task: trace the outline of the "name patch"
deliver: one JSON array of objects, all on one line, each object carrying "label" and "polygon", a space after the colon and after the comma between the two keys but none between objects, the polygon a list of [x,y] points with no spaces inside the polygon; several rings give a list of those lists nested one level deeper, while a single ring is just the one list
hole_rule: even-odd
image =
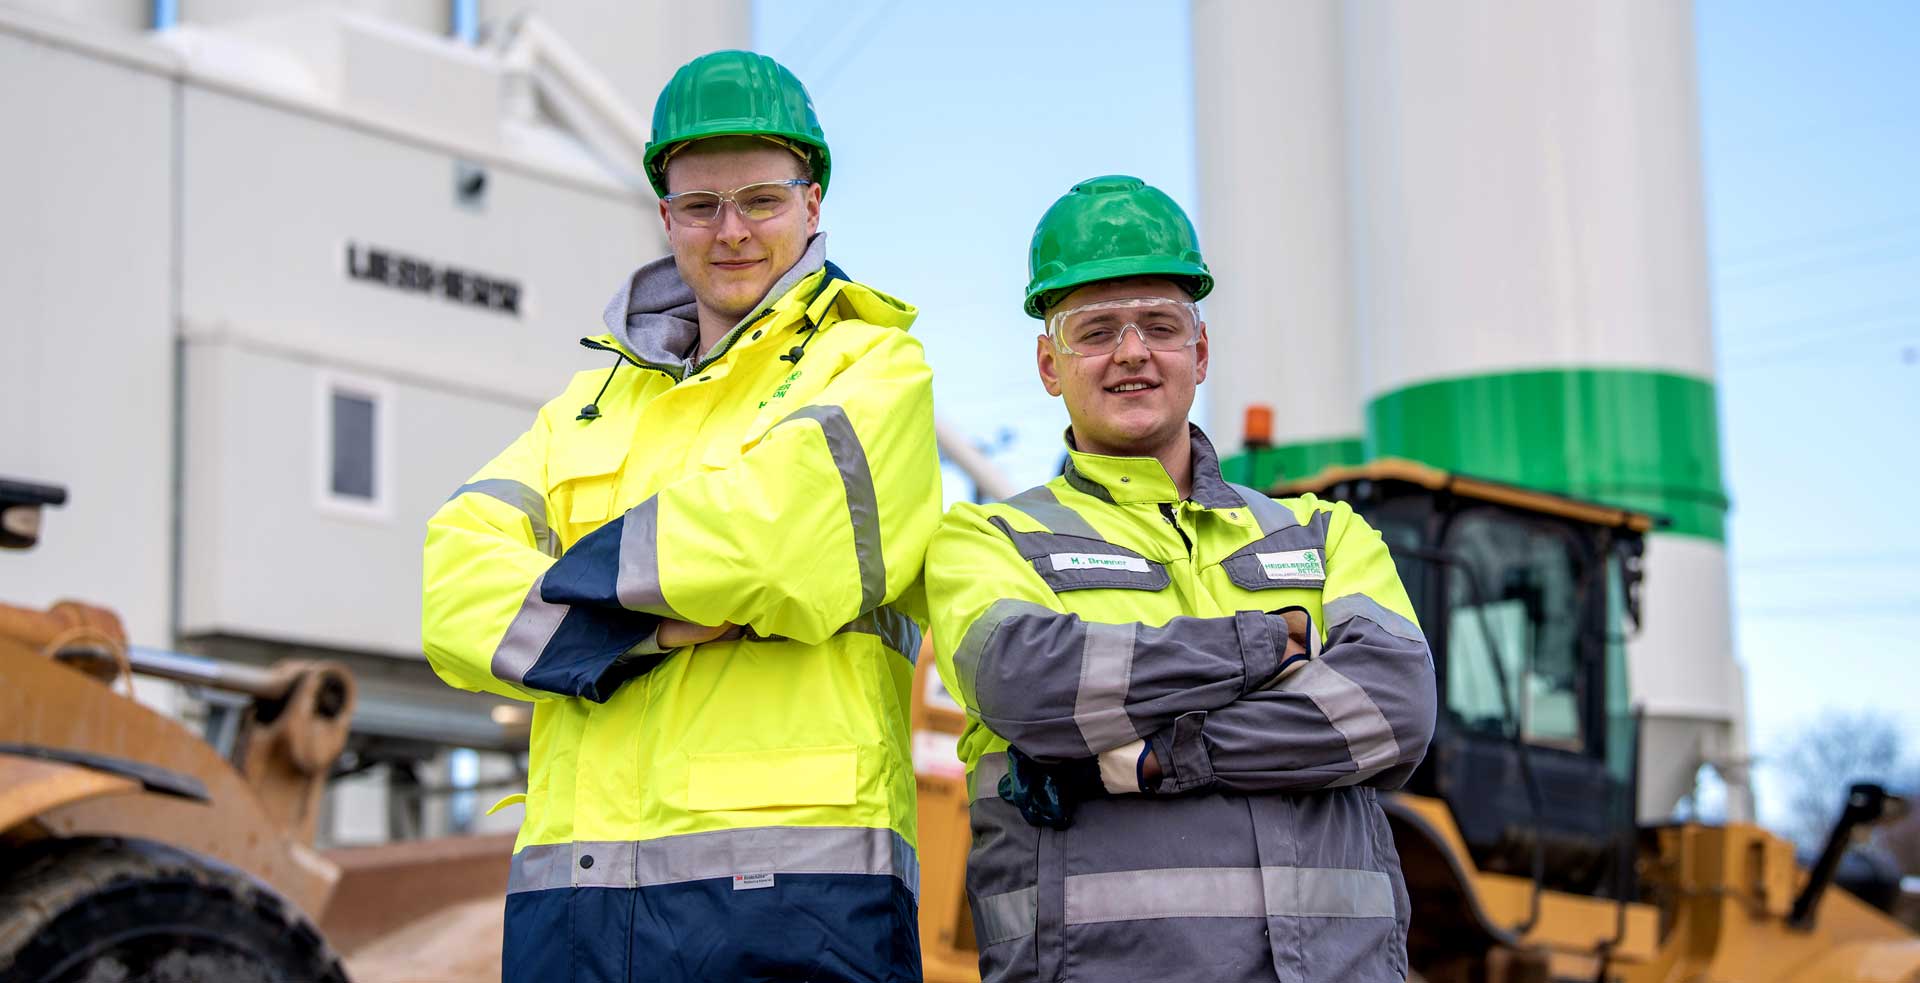
[{"label": "name patch", "polygon": [[1119,570],[1146,573],[1150,572],[1147,563],[1143,558],[1115,555],[1078,553],[1055,553],[1050,555],[1053,570]]},{"label": "name patch", "polygon": [[1318,550],[1313,549],[1255,554],[1269,580],[1305,580],[1324,582],[1325,572]]}]

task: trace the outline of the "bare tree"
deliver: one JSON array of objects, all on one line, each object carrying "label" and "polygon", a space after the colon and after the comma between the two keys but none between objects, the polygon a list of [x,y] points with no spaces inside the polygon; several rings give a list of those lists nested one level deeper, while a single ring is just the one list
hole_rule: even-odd
[{"label": "bare tree", "polygon": [[1840,812],[1850,783],[1871,781],[1888,785],[1891,791],[1913,791],[1901,788],[1907,776],[1901,766],[1901,729],[1893,716],[1875,711],[1850,712],[1827,710],[1803,727],[1791,738],[1782,742],[1768,764],[1784,785],[1789,809],[1788,834],[1803,847],[1818,848]]}]

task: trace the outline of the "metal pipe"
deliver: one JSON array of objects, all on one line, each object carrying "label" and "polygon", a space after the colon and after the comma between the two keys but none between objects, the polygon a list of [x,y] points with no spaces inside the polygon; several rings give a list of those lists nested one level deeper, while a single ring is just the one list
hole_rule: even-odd
[{"label": "metal pipe", "polygon": [[976,448],[966,435],[937,417],[935,423],[936,440],[941,453],[972,480],[983,498],[998,501],[1012,496],[1017,490],[1012,483],[987,456]]},{"label": "metal pipe", "polygon": [[284,697],[288,689],[288,679],[269,670],[252,666],[230,663],[179,653],[140,647],[129,647],[128,655],[130,665],[135,673],[192,685],[198,685],[270,700]]},{"label": "metal pipe", "polygon": [[1806,884],[1794,901],[1788,920],[1789,926],[1804,931],[1812,929],[1819,900],[1833,880],[1843,856],[1851,842],[1853,832],[1858,826],[1875,822],[1883,816],[1889,797],[1884,787],[1873,783],[1855,783],[1850,786],[1846,802],[1839,819],[1831,830],[1822,852],[1809,874]]},{"label": "metal pipe", "polygon": [[478,0],[451,0],[451,35],[465,44],[474,45],[478,43],[479,31]]}]

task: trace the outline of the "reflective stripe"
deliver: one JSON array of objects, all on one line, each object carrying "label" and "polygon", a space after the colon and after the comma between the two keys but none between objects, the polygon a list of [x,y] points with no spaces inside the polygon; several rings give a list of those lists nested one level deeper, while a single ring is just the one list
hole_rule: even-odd
[{"label": "reflective stripe", "polygon": [[883,606],[863,615],[839,629],[835,634],[856,633],[877,636],[886,647],[905,658],[909,664],[916,664],[921,642],[921,632],[918,624],[910,617],[890,607]]},{"label": "reflective stripe", "polygon": [[1417,623],[1406,617],[1388,609],[1367,595],[1351,594],[1326,602],[1323,608],[1323,615],[1329,631],[1354,617],[1364,617],[1389,633],[1404,640],[1426,644],[1427,640]]},{"label": "reflective stripe", "polygon": [[968,801],[970,805],[982,796],[998,798],[999,780],[1008,773],[1006,753],[1003,749],[989,752],[981,757],[975,764],[967,779]]},{"label": "reflective stripe", "polygon": [[1124,706],[1130,682],[1136,624],[1131,622],[1119,624],[1084,622],[1085,635],[1080,678],[1075,698],[1074,720],[1090,753],[1096,753],[1140,739]]},{"label": "reflective stripe", "polygon": [[545,573],[535,579],[520,608],[508,626],[492,656],[490,670],[495,677],[517,686],[523,686],[526,675],[544,650],[569,610],[567,606],[552,604],[540,598]]},{"label": "reflective stripe", "polygon": [[861,611],[878,607],[885,600],[886,582],[877,497],[866,455],[850,422],[842,408],[832,405],[805,406],[785,419],[814,419],[820,426],[833,461],[841,476],[854,537],[855,549],[862,590]]},{"label": "reflective stripe", "polygon": [[985,947],[1034,934],[1036,927],[1037,901],[1037,887],[1029,887],[979,899],[976,905],[975,934],[980,947]]},{"label": "reflective stripe", "polygon": [[510,863],[508,893],[566,887],[572,885],[571,872],[574,867],[574,857],[571,844],[553,844],[549,845],[530,845],[513,854]]},{"label": "reflective stripe", "polygon": [[[1298,693],[1309,697],[1344,739],[1357,771],[1371,775],[1398,760],[1399,748],[1390,724],[1363,687],[1344,676],[1323,660],[1312,660],[1274,687],[1279,690]],[[1349,784],[1360,779],[1346,775],[1338,784]]]},{"label": "reflective stripe", "polygon": [[1077,536],[1102,541],[1106,541],[1081,515],[1059,501],[1050,489],[1043,485],[1031,488],[1007,500],[1003,504],[1015,508],[1056,534]]},{"label": "reflective stripe", "polygon": [[507,893],[569,888],[633,888],[730,877],[740,874],[853,874],[895,876],[917,896],[919,885],[919,865],[913,848],[893,830],[858,827],[767,827],[704,832],[636,841],[586,841],[526,846],[512,856]]},{"label": "reflective stripe", "polygon": [[1384,872],[1339,868],[1263,867],[1261,871],[1267,915],[1284,917],[1391,918],[1396,916],[1391,880]]},{"label": "reflective stripe", "polygon": [[622,520],[615,588],[616,598],[622,607],[636,611],[645,611],[681,619],[665,601],[660,579],[658,543],[658,497],[654,496],[628,511]]},{"label": "reflective stripe", "polygon": [[996,630],[1004,621],[1023,615],[1055,616],[1059,613],[1032,602],[1007,598],[994,601],[983,614],[969,625],[953,656],[955,671],[962,689],[958,696],[969,706],[977,706],[976,678],[988,644]]},{"label": "reflective stripe", "polygon": [[1391,882],[1384,872],[1337,868],[1264,867],[1258,868],[1201,868],[1151,869],[1068,876],[1065,880],[1065,922],[1069,925],[1165,918],[1218,917],[1330,917],[1347,918],[1396,917]]},{"label": "reflective stripe", "polygon": [[1281,530],[1302,525],[1291,511],[1263,493],[1251,488],[1236,484],[1229,484],[1238,493],[1256,520],[1264,535],[1270,535]]},{"label": "reflective stripe", "polygon": [[1067,925],[1174,917],[1262,917],[1265,913],[1260,868],[1168,868],[1075,875],[1065,878],[1065,919]]},{"label": "reflective stripe", "polygon": [[547,556],[559,556],[558,542],[548,523],[545,498],[532,488],[518,481],[502,478],[477,480],[461,486],[449,497],[449,501],[467,493],[481,494],[515,508],[528,518],[535,543]]}]

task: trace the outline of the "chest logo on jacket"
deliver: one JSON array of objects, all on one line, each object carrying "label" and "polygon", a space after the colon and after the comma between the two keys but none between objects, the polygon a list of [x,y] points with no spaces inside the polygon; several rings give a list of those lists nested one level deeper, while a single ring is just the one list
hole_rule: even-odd
[{"label": "chest logo on jacket", "polygon": [[1268,578],[1275,580],[1307,580],[1324,581],[1326,573],[1317,549],[1304,549],[1300,550],[1255,554]]}]

